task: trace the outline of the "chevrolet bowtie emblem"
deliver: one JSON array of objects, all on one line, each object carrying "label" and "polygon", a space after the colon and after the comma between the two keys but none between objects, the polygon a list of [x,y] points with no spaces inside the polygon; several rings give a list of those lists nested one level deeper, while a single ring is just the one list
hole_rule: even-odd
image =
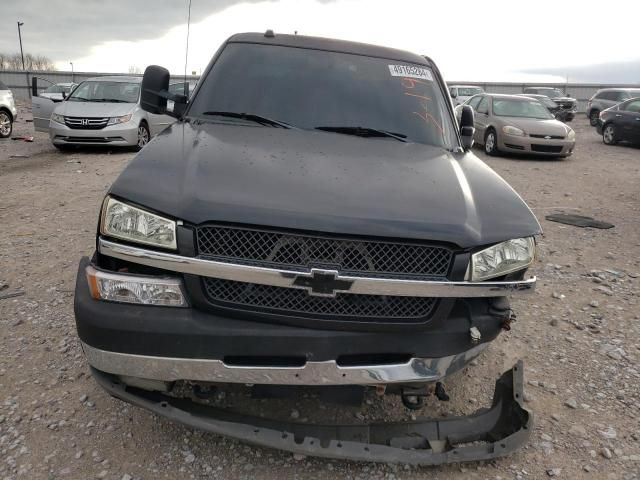
[{"label": "chevrolet bowtie emblem", "polygon": [[309,294],[315,296],[335,297],[337,292],[349,291],[353,283],[353,280],[348,280],[340,279],[338,272],[334,270],[311,269],[310,274],[300,274],[295,277],[292,285],[306,289]]}]

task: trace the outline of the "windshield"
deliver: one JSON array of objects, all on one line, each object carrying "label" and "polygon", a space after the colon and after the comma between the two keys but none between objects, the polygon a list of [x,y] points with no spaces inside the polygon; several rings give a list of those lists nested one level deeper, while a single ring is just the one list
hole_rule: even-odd
[{"label": "windshield", "polygon": [[563,97],[565,96],[563,92],[558,89],[540,89],[538,93],[542,94],[550,98],[554,98]]},{"label": "windshield", "polygon": [[63,89],[61,86],[57,85],[50,85],[45,91],[45,93],[62,93],[64,90],[65,94],[68,90]]},{"label": "windshield", "polygon": [[536,100],[525,100],[505,99],[493,98],[493,115],[498,116],[519,117],[528,118],[549,119],[554,118],[547,109],[541,103]]},{"label": "windshield", "polygon": [[459,86],[458,91],[458,95],[461,96],[471,96],[483,93],[482,89],[478,87],[468,88],[460,88]]},{"label": "windshield", "polygon": [[[390,132],[409,141],[451,148],[457,142],[443,96],[428,67],[408,64],[392,60],[334,52],[278,46],[239,43],[228,44],[203,82],[189,109],[189,116],[211,121],[249,125],[257,125],[239,117],[206,115],[206,112],[233,112],[263,117],[287,124],[295,128],[316,129],[320,127],[329,134],[363,134],[368,129]],[[375,136],[367,134],[371,141],[392,141],[391,137],[382,135]],[[349,127],[361,127],[361,131]]]},{"label": "windshield", "polygon": [[137,103],[140,91],[140,83],[109,81],[85,81],[78,86],[68,98],[69,101],[109,102],[118,103]]}]

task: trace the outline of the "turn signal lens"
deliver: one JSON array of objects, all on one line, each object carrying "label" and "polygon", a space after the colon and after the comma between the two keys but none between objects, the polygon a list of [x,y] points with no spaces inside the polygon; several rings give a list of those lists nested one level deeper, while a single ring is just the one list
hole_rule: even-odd
[{"label": "turn signal lens", "polygon": [[85,269],[91,295],[94,299],[125,303],[160,306],[177,307],[188,307],[183,293],[182,282],[179,278],[172,278],[109,273],[89,266]]}]

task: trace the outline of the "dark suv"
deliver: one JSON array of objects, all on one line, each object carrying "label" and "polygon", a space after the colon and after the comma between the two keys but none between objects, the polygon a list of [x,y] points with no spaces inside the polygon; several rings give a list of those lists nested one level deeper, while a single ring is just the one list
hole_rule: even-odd
[{"label": "dark suv", "polygon": [[210,62],[191,99],[169,92],[169,72],[161,67],[148,67],[143,80],[141,105],[150,113],[166,113],[166,100],[175,102],[171,113],[179,119],[136,155],[109,190],[100,212],[95,254],[80,262],[75,295],[76,327],[95,379],[112,395],[178,421],[252,443],[318,456],[425,464],[494,458],[518,448],[532,431],[532,415],[522,407],[522,364],[516,365],[497,381],[493,406],[466,417],[391,424],[332,426],[273,420],[216,409],[201,401],[214,389],[233,384],[246,386],[253,392],[300,392],[291,387],[321,388],[327,393],[374,389],[379,394],[400,394],[407,408],[420,408],[426,395],[448,398],[441,380],[469,364],[514,318],[507,296],[532,292],[536,280],[525,275],[535,256],[535,236],[542,232],[536,218],[515,191],[472,152],[473,112],[465,106],[458,124],[442,77],[433,61],[412,53],[364,44],[300,36],[278,35],[238,34],[226,41]]},{"label": "dark suv", "polygon": [[640,88],[605,88],[598,91],[588,102],[586,112],[592,126],[598,126],[598,121],[600,113],[609,108],[635,97],[640,97]]},{"label": "dark suv", "polygon": [[564,118],[561,120],[568,122],[574,119],[577,112],[577,101],[557,88],[547,87],[526,87],[522,90],[524,94],[533,94],[544,95],[552,100],[562,109]]}]

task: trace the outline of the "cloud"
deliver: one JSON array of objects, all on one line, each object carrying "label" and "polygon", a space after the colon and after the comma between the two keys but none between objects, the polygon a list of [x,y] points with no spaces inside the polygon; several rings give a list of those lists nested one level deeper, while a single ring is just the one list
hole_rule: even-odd
[{"label": "cloud", "polygon": [[[436,61],[448,80],[522,80],[516,72],[535,71],[554,74],[570,66],[637,59],[635,29],[616,29],[615,49],[605,42],[596,42],[578,27],[591,24],[601,13],[601,6],[580,0],[568,0],[560,4],[555,0],[542,0],[530,5],[504,0],[488,0],[480,6],[473,0],[459,0],[453,3],[429,2],[421,0],[288,0],[215,1],[193,0],[188,72],[203,70],[221,43],[233,33],[273,29],[277,32],[330,37],[389,46],[428,55]],[[87,0],[70,5],[62,0],[13,0],[12,10],[5,15],[5,5],[1,22],[18,14],[17,5],[30,14],[21,18],[25,23],[25,46],[41,44],[45,54],[60,62],[59,68],[68,68],[68,60],[73,60],[77,71],[126,72],[129,66],[145,67],[150,64],[164,65],[177,75],[184,70],[187,1],[161,0],[146,3],[115,0],[107,2]],[[611,9],[624,10],[628,18],[640,18],[640,2],[618,2],[610,0]],[[14,23],[0,30],[0,41],[4,46],[8,28],[15,30]],[[37,5],[51,14],[38,13]],[[29,21],[41,23],[29,26]],[[41,27],[42,33],[33,32]]]},{"label": "cloud", "polygon": [[[93,47],[106,42],[117,41],[139,41],[160,37],[172,27],[186,23],[188,0],[144,0],[132,2],[127,0],[2,0],[0,27],[0,50],[11,52],[19,52],[19,46],[16,21],[24,22],[22,29],[24,51],[44,55],[58,62],[66,62],[88,55]],[[192,19],[205,17],[237,4],[277,0],[192,0]]]}]

